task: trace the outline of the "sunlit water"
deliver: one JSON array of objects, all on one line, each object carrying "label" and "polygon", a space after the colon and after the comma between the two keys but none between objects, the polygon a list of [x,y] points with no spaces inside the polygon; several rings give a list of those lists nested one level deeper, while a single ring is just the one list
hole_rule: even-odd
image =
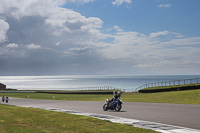
[{"label": "sunlit water", "polygon": [[167,75],[163,76],[93,76],[95,75],[89,76],[81,75],[71,76],[67,75],[69,76],[0,76],[0,83],[6,84],[8,89],[9,88],[21,90],[72,90],[93,89],[104,89],[109,86],[110,90],[112,88],[110,87],[129,91],[135,91],[136,88],[144,84],[165,81],[169,81],[185,79],[196,78],[200,78],[200,75],[177,75],[171,76]]}]

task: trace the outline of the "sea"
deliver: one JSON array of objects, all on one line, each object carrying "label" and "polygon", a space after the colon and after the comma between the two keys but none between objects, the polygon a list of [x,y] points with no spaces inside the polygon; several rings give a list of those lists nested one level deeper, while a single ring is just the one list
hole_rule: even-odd
[{"label": "sea", "polygon": [[200,78],[200,75],[153,75],[131,76],[111,76],[105,75],[107,76],[99,75],[61,75],[57,76],[0,76],[0,83],[6,84],[7,88],[13,89],[24,90],[82,90],[111,89],[120,89],[127,92],[135,92],[138,87],[148,83],[153,83],[157,82],[170,81],[188,79]]}]

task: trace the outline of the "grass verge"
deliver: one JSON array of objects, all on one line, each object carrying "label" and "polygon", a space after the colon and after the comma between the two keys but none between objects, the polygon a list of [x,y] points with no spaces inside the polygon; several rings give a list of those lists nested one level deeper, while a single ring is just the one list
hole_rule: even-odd
[{"label": "grass verge", "polygon": [[157,103],[165,103],[182,104],[200,104],[200,90],[187,90],[183,91],[173,91],[169,92],[151,93],[128,93],[123,96],[123,101],[132,102],[140,102]]},{"label": "grass verge", "polygon": [[191,84],[187,85],[189,84],[183,85],[176,85],[166,86],[152,87],[146,88],[141,90],[152,90],[165,89],[177,88],[186,87],[191,87],[200,86],[200,83],[195,83],[197,84]]},{"label": "grass verge", "polygon": [[113,95],[102,94],[98,95],[94,94],[56,94],[40,93],[0,93],[0,96],[19,97],[17,98],[28,98],[28,97],[32,99],[39,99],[50,100],[54,100],[53,96],[54,98],[55,96],[55,100],[60,100],[77,101],[103,101],[107,98],[111,98]]},{"label": "grass verge", "polygon": [[79,132],[83,133],[87,132],[88,133],[93,132],[97,133],[106,132],[112,133],[121,132],[119,133],[124,132],[129,133],[127,132],[136,133],[154,133],[155,131],[133,127],[129,125],[118,124],[89,117],[70,114],[59,112],[48,111],[39,109],[18,107],[7,105],[0,104],[0,113],[1,111],[0,120],[0,132],[2,133],[25,132],[33,133],[37,132],[38,133],[53,133],[58,132],[75,133],[73,132],[79,133]]}]

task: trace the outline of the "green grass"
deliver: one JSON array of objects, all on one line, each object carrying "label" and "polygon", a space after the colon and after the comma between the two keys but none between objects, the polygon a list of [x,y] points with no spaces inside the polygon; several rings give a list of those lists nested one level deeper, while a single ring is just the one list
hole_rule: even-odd
[{"label": "green grass", "polygon": [[89,117],[84,116],[80,116],[66,113],[49,111],[39,109],[18,107],[7,105],[0,104],[0,113],[1,111],[0,120],[0,132],[3,133],[12,133],[16,132],[25,133],[33,133],[37,132],[38,133],[55,133],[60,132],[65,133],[95,133],[100,133],[104,132],[113,133],[120,132],[118,133],[124,132],[129,133],[154,133],[155,131],[144,129],[136,128],[129,125],[119,124],[101,120]]},{"label": "green grass", "polygon": [[130,102],[140,102],[157,103],[165,103],[182,104],[200,104],[200,90],[188,90],[184,91],[173,91],[169,92],[151,93],[128,93],[123,96],[123,101]]},{"label": "green grass", "polygon": [[[161,103],[168,103],[187,104],[200,104],[200,89],[196,90],[178,91],[165,92],[159,93],[124,93],[122,94],[122,98],[124,102],[142,102]],[[53,96],[55,96],[55,100],[59,100],[78,101],[103,101],[108,98],[110,98],[114,95],[99,95],[87,94],[89,95],[83,94],[53,94],[35,93],[0,93],[0,96],[6,96],[13,97],[26,98],[29,94],[29,98],[36,99],[40,99],[53,100]]]},{"label": "green grass", "polygon": [[74,101],[103,101],[107,98],[110,98],[114,95],[105,94],[107,95],[103,94],[99,95],[93,94],[56,94],[40,93],[0,93],[0,96],[19,97],[17,98],[27,98],[29,95],[29,98],[36,99],[54,100],[53,98],[53,96],[55,96],[55,100],[63,100]]}]

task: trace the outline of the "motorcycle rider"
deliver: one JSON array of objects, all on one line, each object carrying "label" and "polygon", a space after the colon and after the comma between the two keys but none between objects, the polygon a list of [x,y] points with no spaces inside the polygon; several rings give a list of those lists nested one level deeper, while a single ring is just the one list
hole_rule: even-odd
[{"label": "motorcycle rider", "polygon": [[9,99],[10,98],[6,97],[6,103],[8,103]]},{"label": "motorcycle rider", "polygon": [[117,94],[114,95],[112,99],[111,97],[111,99],[108,103],[108,105],[113,101],[114,101],[121,97],[121,92],[119,91],[118,90]]},{"label": "motorcycle rider", "polygon": [[116,100],[121,97],[121,92],[119,90],[116,95],[113,96],[112,101]]},{"label": "motorcycle rider", "polygon": [[3,103],[5,99],[5,98],[3,95],[2,100]]}]

